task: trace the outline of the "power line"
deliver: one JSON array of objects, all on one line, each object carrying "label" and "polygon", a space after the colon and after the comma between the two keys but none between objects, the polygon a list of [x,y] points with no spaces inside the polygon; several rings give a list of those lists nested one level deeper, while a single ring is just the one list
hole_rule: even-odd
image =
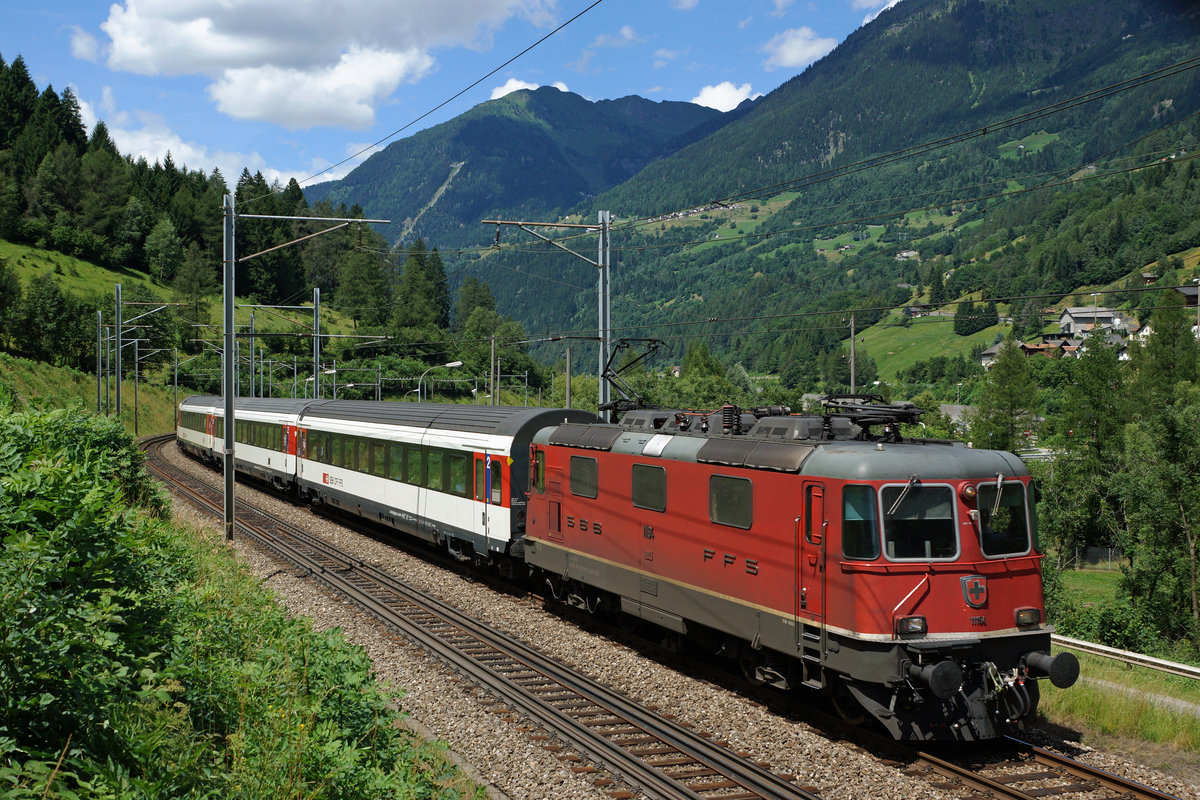
[{"label": "power line", "polygon": [[531,51],[600,4],[604,0],[595,0],[593,2],[557,27],[464,88],[381,139],[336,163],[300,181],[301,185],[345,164],[374,149],[443,108]]}]

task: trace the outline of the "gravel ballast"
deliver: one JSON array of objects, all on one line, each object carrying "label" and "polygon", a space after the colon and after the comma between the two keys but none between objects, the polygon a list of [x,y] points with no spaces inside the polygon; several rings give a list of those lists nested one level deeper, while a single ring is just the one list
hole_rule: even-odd
[{"label": "gravel ballast", "polygon": [[[677,672],[620,644],[588,632],[541,608],[539,602],[507,595],[343,527],[307,509],[239,484],[240,495],[287,520],[321,536],[378,568],[461,609],[497,629],[538,646],[546,655],[618,690],[645,705],[672,711],[676,718],[729,743],[730,749],[750,752],[756,760],[769,762],[776,772],[794,775],[798,784],[814,787],[822,796],[844,800],[879,800],[953,797],[844,742],[831,741],[807,725],[775,715],[768,709],[724,688]],[[310,617],[318,628],[343,627],[346,637],[366,648],[382,681],[406,691],[400,705],[420,726],[447,743],[498,795],[513,798],[608,798],[609,787],[594,786],[596,775],[575,773],[574,764],[543,748],[543,743],[492,711],[488,696],[417,647],[242,539],[234,542],[238,552],[291,613]],[[1091,751],[1073,756],[1189,800],[1200,800],[1197,788],[1115,756]],[[220,476],[170,447],[163,451],[170,462],[211,485],[220,485]],[[210,517],[202,517],[184,502],[177,502],[177,514],[190,524],[218,526]]]}]

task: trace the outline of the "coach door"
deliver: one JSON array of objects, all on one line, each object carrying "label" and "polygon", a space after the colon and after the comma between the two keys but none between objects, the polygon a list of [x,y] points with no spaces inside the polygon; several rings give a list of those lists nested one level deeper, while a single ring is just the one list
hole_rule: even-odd
[{"label": "coach door", "polygon": [[820,685],[821,665],[825,648],[825,607],[826,591],[825,551],[828,526],[824,500],[823,484],[806,482],[802,485],[802,511],[795,521],[796,551],[798,556],[796,610],[797,647],[805,667],[806,683]]},{"label": "coach door", "polygon": [[512,533],[504,527],[502,470],[501,463],[503,456],[489,453],[475,456],[474,469],[474,498],[477,502],[477,527],[476,532],[488,539],[495,537],[506,541]]}]

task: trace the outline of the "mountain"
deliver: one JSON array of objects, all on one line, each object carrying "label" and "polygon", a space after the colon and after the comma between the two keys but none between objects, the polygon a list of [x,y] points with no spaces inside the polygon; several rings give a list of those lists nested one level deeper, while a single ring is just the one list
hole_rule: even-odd
[{"label": "mountain", "polygon": [[724,120],[737,118],[744,110],[726,113],[684,102],[654,102],[635,96],[595,102],[548,86],[534,90],[521,90],[482,104],[452,120],[403,139],[374,154],[342,180],[319,184],[304,190],[308,202],[358,203],[369,217],[393,219],[385,234],[391,241],[411,241],[419,236],[442,247],[482,241],[488,233],[478,221],[494,215],[548,219],[632,177],[649,163],[713,132]]},{"label": "mountain", "polygon": [[[886,308],[928,298],[933,276],[946,276],[946,299],[1066,294],[1085,282],[1106,282],[1139,272],[1165,246],[1167,255],[1200,244],[1200,228],[1169,210],[1180,201],[1118,172],[1194,151],[1200,136],[1195,115],[1200,111],[1200,11],[1194,3],[1156,0],[905,0],[857,31],[830,54],[702,139],[651,163],[628,181],[573,209],[589,220],[602,208],[619,218],[613,235],[612,320],[619,335],[660,335],[679,342],[698,335],[757,371],[809,370],[849,337],[848,310],[859,309],[858,327],[878,321]],[[462,257],[454,265],[488,282],[503,312],[516,316],[531,332],[595,330],[595,269],[555,251],[531,255],[528,237],[512,236],[522,247]],[[1125,219],[1108,238],[1094,229],[1104,215]],[[1074,206],[1084,195],[1092,205],[1087,215]],[[1178,63],[1175,73],[1138,77]],[[900,263],[894,256],[903,250],[920,256]],[[1141,214],[1171,217],[1162,227]]]}]

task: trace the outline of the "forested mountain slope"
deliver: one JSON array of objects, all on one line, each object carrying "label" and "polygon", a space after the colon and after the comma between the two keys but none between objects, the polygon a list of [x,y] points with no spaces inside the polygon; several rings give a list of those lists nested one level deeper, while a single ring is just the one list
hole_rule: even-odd
[{"label": "forested mountain slope", "polygon": [[690,143],[689,132],[710,133],[712,125],[729,116],[691,103],[650,101],[636,96],[593,102],[549,86],[534,90],[521,90],[482,104],[452,120],[389,145],[339,181],[323,183],[304,190],[309,202],[357,203],[372,217],[394,220],[386,234],[389,240],[408,242],[420,237],[443,246],[483,242],[488,234],[478,222],[483,218],[496,215],[542,218],[559,213],[628,179],[651,161]]},{"label": "forested mountain slope", "polygon": [[[1195,115],[1200,109],[1200,12],[1193,4],[1167,1],[905,0],[853,34],[831,54],[701,141],[652,163],[630,180],[577,210],[587,219],[608,208],[619,220],[613,235],[613,321],[619,335],[703,337],[756,371],[793,371],[796,380],[812,376],[820,361],[848,337],[851,309],[860,328],[879,319],[886,308],[929,298],[935,277],[942,302],[970,293],[991,298],[1064,294],[1081,285],[1136,274],[1159,253],[1200,245],[1200,230],[1171,212],[1173,200],[1135,171],[1164,159],[1189,158],[1197,140]],[[595,326],[594,269],[557,252],[530,256],[528,236],[505,242],[520,245],[447,264],[487,279],[499,303],[534,331],[584,331]],[[1121,202],[1143,222],[1104,237],[1074,225],[1068,237],[1056,228],[1070,212],[1074,221]],[[1083,190],[1091,206],[1084,212],[1074,198]],[[556,276],[555,281],[532,282],[528,276]]]}]

